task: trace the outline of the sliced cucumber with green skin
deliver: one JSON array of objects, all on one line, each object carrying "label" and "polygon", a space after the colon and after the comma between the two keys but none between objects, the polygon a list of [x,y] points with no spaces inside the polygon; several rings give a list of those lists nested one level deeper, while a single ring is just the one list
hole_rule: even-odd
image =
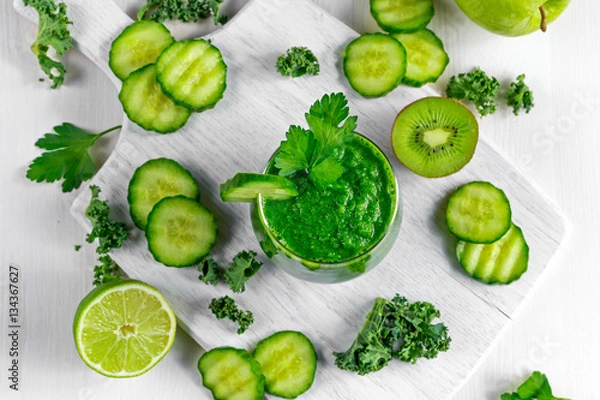
[{"label": "sliced cucumber with green skin", "polygon": [[156,69],[154,63],[141,68],[131,73],[124,81],[119,96],[123,108],[129,119],[144,129],[161,133],[170,133],[175,131],[182,127],[187,121],[191,114],[190,110],[174,103],[171,99],[164,95],[161,88],[156,79]]},{"label": "sliced cucumber with green skin", "polygon": [[157,60],[157,78],[164,93],[176,103],[195,111],[199,111],[213,107],[223,96],[226,86],[227,67],[218,48],[202,38],[197,40],[185,40],[174,43],[164,50]]},{"label": "sliced cucumber with green skin", "polygon": [[169,31],[163,24],[148,20],[144,20],[136,22],[124,29],[118,37],[113,42],[109,54],[109,66],[115,75],[122,80],[126,79],[133,71],[150,64],[154,64],[156,60],[163,50],[174,42],[174,40]]},{"label": "sliced cucumber with green skin", "polygon": [[258,342],[253,354],[254,358],[261,366],[265,379],[265,386],[268,393],[287,399],[296,398],[308,390],[313,384],[317,366],[317,356],[313,344],[303,333],[295,331],[280,331]]},{"label": "sliced cucumber with green skin", "polygon": [[520,278],[526,272],[528,265],[529,253],[529,249],[521,229],[513,224],[506,234],[497,241],[491,244],[476,244],[463,241],[459,241],[456,249],[458,261],[466,272],[472,277],[485,283],[491,284],[496,283],[503,284],[507,284]]},{"label": "sliced cucumber with green skin", "polygon": [[243,173],[239,173],[219,186],[221,199],[225,202],[251,202],[255,201],[260,193],[265,199],[272,200],[286,200],[297,196],[298,192],[295,184],[290,180],[282,176],[267,174]]},{"label": "sliced cucumber with green skin", "polygon": [[365,97],[380,97],[395,89],[402,81],[406,72],[407,62],[407,56],[406,51],[400,42],[392,37],[381,33],[368,33],[360,36],[345,47],[343,66],[345,75],[353,89]]},{"label": "sliced cucumber with green skin", "polygon": [[415,87],[419,87],[430,82],[436,82],[438,78],[442,75],[449,62],[448,54],[445,51],[442,41],[430,30],[423,29],[412,33],[401,33],[392,34],[392,36],[401,42],[405,48],[407,53],[407,70],[402,82],[407,85]]},{"label": "sliced cucumber with green skin", "polygon": [[371,13],[376,22],[384,31],[392,33],[404,33],[413,32],[425,28],[434,16],[434,11],[433,0],[370,0],[370,7]]},{"label": "sliced cucumber with green skin", "polygon": [[493,243],[502,237],[511,227],[511,210],[509,201],[504,192],[488,182],[474,181],[457,188],[448,201],[446,212],[446,218],[449,229],[459,239],[473,243],[486,244]]},{"label": "sliced cucumber with green skin", "polygon": [[180,195],[193,199],[198,200],[200,194],[198,185],[191,173],[177,162],[171,159],[165,158],[159,158],[148,161],[136,169],[130,182],[128,188],[128,203],[130,207],[130,214],[135,225],[144,231],[146,226],[149,213],[157,202],[166,197],[170,197]]},{"label": "sliced cucumber with green skin", "polygon": [[203,380],[203,385],[211,391],[215,400],[262,400],[264,396],[264,390],[265,378],[261,370],[259,363],[246,350],[229,347],[221,347],[210,350],[199,359],[198,368]]},{"label": "sliced cucumber with green skin", "polygon": [[203,257],[207,255],[212,248],[217,238],[217,223],[212,213],[196,201],[184,196],[177,196],[163,198],[154,206],[148,217],[148,222],[145,230],[150,253],[154,256],[155,260],[167,266],[178,267],[190,266],[196,263]]}]

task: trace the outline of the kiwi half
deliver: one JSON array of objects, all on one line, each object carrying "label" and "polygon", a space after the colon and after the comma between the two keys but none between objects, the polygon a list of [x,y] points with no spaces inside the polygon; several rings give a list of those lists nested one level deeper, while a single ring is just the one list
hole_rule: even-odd
[{"label": "kiwi half", "polygon": [[439,97],[427,97],[409,104],[398,114],[392,130],[392,144],[395,154],[402,164],[419,175],[432,178],[446,176],[458,171],[468,163],[473,156],[478,140],[478,122],[470,110],[461,104],[451,99]]}]

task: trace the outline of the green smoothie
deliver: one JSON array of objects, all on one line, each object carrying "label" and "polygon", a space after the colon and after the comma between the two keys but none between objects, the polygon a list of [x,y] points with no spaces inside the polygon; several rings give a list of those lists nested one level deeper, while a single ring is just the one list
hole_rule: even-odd
[{"label": "green smoothie", "polygon": [[[304,172],[298,172],[289,177],[296,185],[299,193],[297,197],[284,201],[264,200],[263,209],[268,228],[276,240],[294,254],[305,259],[320,263],[336,263],[350,260],[363,254],[379,243],[386,233],[396,209],[397,190],[394,175],[388,161],[378,148],[363,136],[355,134],[353,140],[343,145],[342,164],[345,171],[339,179],[324,189],[317,188]],[[279,170],[270,163],[266,173],[277,174]]]}]

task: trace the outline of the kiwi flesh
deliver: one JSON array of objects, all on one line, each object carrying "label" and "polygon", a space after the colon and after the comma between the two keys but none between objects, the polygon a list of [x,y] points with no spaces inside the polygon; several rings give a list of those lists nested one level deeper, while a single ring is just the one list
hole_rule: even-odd
[{"label": "kiwi flesh", "polygon": [[473,155],[478,141],[479,131],[477,120],[471,111],[463,105],[449,98],[437,97],[428,97],[416,101],[408,105],[398,114],[392,130],[392,146],[397,157],[407,168],[422,176],[431,178],[447,176],[458,171],[468,163]]}]

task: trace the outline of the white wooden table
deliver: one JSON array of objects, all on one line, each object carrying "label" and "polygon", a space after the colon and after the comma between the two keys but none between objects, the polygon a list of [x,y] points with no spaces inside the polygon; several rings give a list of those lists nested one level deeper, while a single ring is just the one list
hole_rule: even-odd
[{"label": "white wooden table", "polygon": [[[597,206],[600,200],[600,163],[594,157],[600,142],[593,122],[600,122],[600,82],[594,74],[600,61],[599,32],[591,18],[600,8],[593,0],[577,0],[547,32],[513,40],[486,33],[465,18],[451,0],[436,1],[436,14],[431,27],[443,39],[452,62],[434,89],[441,91],[451,75],[480,66],[506,83],[523,71],[535,91],[536,107],[531,114],[514,118],[507,109],[481,121],[481,133],[561,206],[573,224],[573,234],[514,323],[468,383],[458,392],[456,399],[497,399],[500,393],[515,387],[533,368],[548,373],[556,394],[577,399],[597,399],[594,387],[600,350],[594,335],[600,324],[595,293],[599,281],[600,217]],[[72,247],[84,243],[85,234],[68,213],[72,196],[62,194],[57,185],[37,185],[23,178],[28,164],[38,153],[32,143],[53,126],[66,120],[95,131],[120,123],[121,111],[113,84],[80,54],[71,51],[65,60],[70,73],[66,85],[57,91],[50,91],[45,84],[37,82],[40,72],[29,48],[37,29],[14,12],[10,1],[1,2],[0,72],[3,82],[0,103],[1,170],[0,221],[1,248],[0,371],[0,399],[107,399],[210,398],[194,366],[202,350],[180,330],[173,350],[155,369],[140,378],[118,381],[106,379],[85,368],[77,356],[71,337],[72,314],[81,298],[89,291],[95,256],[93,247],[84,245],[78,253]],[[10,263],[19,267],[19,314],[21,326],[19,342],[20,392],[8,391],[7,369],[11,360],[8,321],[7,292]],[[377,29],[368,12],[368,0],[314,1],[361,33]],[[103,138],[96,159],[101,165],[116,138]],[[231,15],[242,6],[243,1],[228,0],[227,7]],[[211,30],[209,23],[190,31],[190,36]]]}]

